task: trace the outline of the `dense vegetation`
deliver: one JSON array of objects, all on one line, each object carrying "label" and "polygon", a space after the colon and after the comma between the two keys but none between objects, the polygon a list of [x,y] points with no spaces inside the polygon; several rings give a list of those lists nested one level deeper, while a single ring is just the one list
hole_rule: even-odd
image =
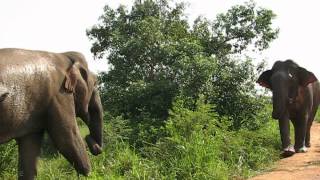
[{"label": "dense vegetation", "polygon": [[[271,120],[268,98],[255,90],[255,79],[264,67],[263,62],[255,67],[249,57],[243,56],[242,52],[250,50],[263,50],[269,47],[269,43],[277,37],[278,30],[271,27],[272,20],[275,16],[271,10],[256,7],[255,3],[251,2],[233,7],[212,21],[200,16],[191,25],[184,13],[185,3],[174,4],[165,0],[136,1],[130,10],[124,6],[114,9],[106,6],[99,22],[86,32],[93,44],[91,51],[98,58],[106,58],[110,65],[110,71],[100,74],[100,88],[105,111],[104,153],[96,157],[91,156],[93,170],[89,178],[98,179],[229,179],[249,176],[261,170],[278,158],[279,140],[276,122]],[[45,145],[39,167],[39,179],[59,179],[76,178],[76,173],[61,155],[51,152],[50,144]],[[0,146],[0,176],[6,179],[15,177],[17,160],[15,142]],[[88,130],[80,123],[81,129],[84,133]]]}]

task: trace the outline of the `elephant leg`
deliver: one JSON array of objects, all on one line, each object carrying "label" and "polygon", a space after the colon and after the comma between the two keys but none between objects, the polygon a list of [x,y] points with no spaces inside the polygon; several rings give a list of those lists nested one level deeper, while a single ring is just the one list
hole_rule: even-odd
[{"label": "elephant leg", "polygon": [[279,126],[281,138],[282,146],[283,149],[288,147],[288,145],[289,147],[291,143],[290,136],[290,126],[289,119],[282,119],[280,120],[279,121]]},{"label": "elephant leg", "polygon": [[309,147],[307,148],[311,147],[310,138],[310,133],[312,124],[314,120],[315,114],[316,116],[317,108],[316,108],[311,112],[310,117],[308,120],[307,125],[306,134],[305,143],[306,147]]},{"label": "elephant leg", "polygon": [[291,147],[290,132],[290,126],[289,119],[287,118],[283,119],[280,119],[279,122],[279,126],[281,138],[283,153],[282,155],[285,157],[287,157],[292,156],[295,152],[292,146]]},{"label": "elephant leg", "polygon": [[21,180],[30,180],[34,179],[37,174],[37,158],[39,157],[41,149],[41,142],[43,135],[42,131],[41,133],[32,134],[16,139],[18,144],[19,159],[18,170],[18,179]]},{"label": "elephant leg", "polygon": [[297,119],[294,124],[295,134],[295,143],[294,147],[296,152],[305,152],[307,151],[305,145],[306,134],[307,128],[307,119],[305,118],[299,118],[299,120]]},{"label": "elephant leg", "polygon": [[306,130],[305,145],[305,146],[309,148],[310,146],[311,148],[310,137],[311,126],[312,124],[312,120],[310,124],[310,122],[308,122]]},{"label": "elephant leg", "polygon": [[74,109],[74,105],[69,103],[73,103],[73,99],[66,101],[62,99],[59,100],[55,99],[51,108],[50,109],[48,125],[48,132],[53,142],[59,151],[74,167],[78,173],[87,176],[90,170],[90,164],[88,156],[86,152],[85,146],[80,134],[76,121]]},{"label": "elephant leg", "polygon": [[306,134],[305,146],[308,148],[312,147],[311,146],[310,139],[310,128],[308,128]]},{"label": "elephant leg", "polygon": [[297,120],[293,120],[292,123],[293,121],[294,133],[295,143],[294,147],[296,151],[298,147],[296,146],[298,146],[299,138],[300,134],[299,136],[299,131],[302,131],[300,129],[302,128],[300,127],[299,127],[301,123],[298,123]]}]

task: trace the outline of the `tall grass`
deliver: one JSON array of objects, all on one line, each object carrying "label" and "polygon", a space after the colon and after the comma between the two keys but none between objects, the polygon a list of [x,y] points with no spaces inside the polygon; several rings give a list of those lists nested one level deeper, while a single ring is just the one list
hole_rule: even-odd
[{"label": "tall grass", "polygon": [[[278,127],[277,122],[263,116],[266,119],[259,119],[265,124],[256,130],[243,129],[236,131],[230,131],[228,120],[220,117],[210,110],[213,109],[202,102],[199,102],[196,110],[192,111],[176,103],[163,130],[164,136],[154,144],[145,143],[143,147],[139,149],[135,149],[129,142],[131,131],[127,121],[120,117],[105,120],[104,151],[101,155],[97,156],[90,155],[92,170],[89,177],[78,176],[72,166],[59,154],[51,150],[50,143],[45,145],[38,166],[38,179],[149,179],[236,179],[249,177],[268,168],[271,164],[279,158],[279,151],[280,147]],[[17,148],[14,142],[8,144],[0,145],[0,179],[16,179],[17,155]],[[80,128],[83,135],[88,133],[87,127],[80,123]]]}]

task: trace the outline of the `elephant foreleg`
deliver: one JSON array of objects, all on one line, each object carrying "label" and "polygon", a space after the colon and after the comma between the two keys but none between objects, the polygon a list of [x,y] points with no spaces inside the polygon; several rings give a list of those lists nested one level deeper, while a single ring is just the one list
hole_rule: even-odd
[{"label": "elephant foreleg", "polygon": [[48,132],[55,145],[61,154],[73,165],[77,172],[83,175],[88,175],[90,170],[90,164],[88,156],[86,152],[85,146],[80,134],[76,121],[73,105],[67,104],[74,101],[72,99],[67,101],[55,101],[51,109],[50,117],[48,123]]},{"label": "elephant foreleg", "polygon": [[305,117],[301,118],[300,118],[296,120],[295,120],[294,124],[295,134],[295,143],[294,147],[296,152],[306,152],[307,150],[305,146],[306,135],[307,129],[307,118]]},{"label": "elephant foreleg", "polygon": [[282,146],[283,153],[282,156],[287,157],[292,156],[295,152],[292,146],[291,147],[290,132],[290,125],[289,120],[288,118],[284,118],[279,120],[279,126],[281,138]]},{"label": "elephant foreleg", "polygon": [[288,148],[291,144],[290,135],[290,126],[289,119],[286,118],[284,119],[279,120],[279,126],[281,138],[282,146],[283,150],[284,149]]},{"label": "elephant foreleg", "polygon": [[34,179],[37,174],[37,168],[36,170],[37,162],[37,158],[38,158],[40,154],[41,142],[43,135],[42,131],[41,133],[32,134],[16,139],[18,144],[19,159],[18,170],[18,179],[21,180],[30,180]]}]

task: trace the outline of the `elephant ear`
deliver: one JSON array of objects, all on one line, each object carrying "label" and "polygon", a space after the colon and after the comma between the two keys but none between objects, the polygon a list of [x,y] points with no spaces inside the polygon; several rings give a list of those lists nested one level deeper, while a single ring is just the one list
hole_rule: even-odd
[{"label": "elephant ear", "polygon": [[257,81],[257,82],[260,86],[265,87],[271,89],[271,83],[270,79],[272,74],[272,70],[268,70],[264,72],[259,76],[259,77]]},{"label": "elephant ear", "polygon": [[300,67],[298,69],[298,76],[299,84],[305,87],[306,86],[311,83],[318,81],[315,75],[311,72],[310,72],[304,68]]},{"label": "elephant ear", "polygon": [[67,92],[72,93],[74,92],[77,85],[78,84],[85,85],[83,84],[87,85],[88,79],[88,77],[87,72],[80,63],[76,62],[70,67],[66,74],[65,82],[64,86]]},{"label": "elephant ear", "polygon": [[65,82],[64,86],[67,92],[69,93],[73,93],[77,84],[77,73],[78,75],[77,70],[78,72],[77,66],[76,68],[74,63],[69,69],[67,72],[65,80]]},{"label": "elephant ear", "polygon": [[70,60],[71,64],[70,68],[67,70],[66,75],[64,86],[64,87],[66,91],[71,93],[77,91],[77,89],[83,91],[87,90],[88,82],[88,66],[84,56],[80,53],[71,51],[69,52],[61,53],[64,55]]}]

